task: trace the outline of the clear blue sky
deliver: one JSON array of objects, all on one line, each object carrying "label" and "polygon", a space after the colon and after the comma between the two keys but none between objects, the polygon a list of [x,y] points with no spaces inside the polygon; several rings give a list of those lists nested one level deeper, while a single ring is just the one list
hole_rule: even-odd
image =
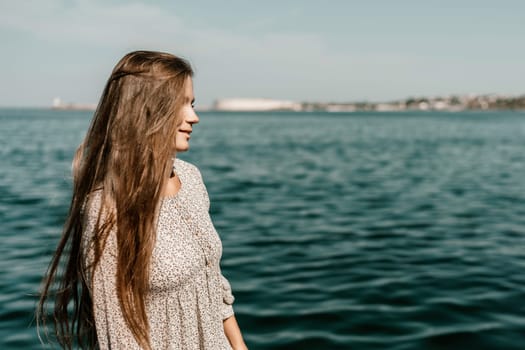
[{"label": "clear blue sky", "polygon": [[473,93],[525,94],[525,1],[460,1],[402,1],[329,1],[273,1],[215,1],[31,0],[0,0],[0,106],[48,106],[57,95],[67,102],[96,103],[112,68],[123,54],[134,49],[151,49],[171,52],[189,59],[196,69],[195,90],[198,105],[207,106],[217,98],[240,97],[261,97],[305,101],[386,101],[405,97]]}]

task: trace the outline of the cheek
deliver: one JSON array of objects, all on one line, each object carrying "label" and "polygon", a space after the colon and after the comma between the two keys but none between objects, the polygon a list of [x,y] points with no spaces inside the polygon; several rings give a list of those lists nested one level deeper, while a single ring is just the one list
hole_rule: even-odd
[{"label": "cheek", "polygon": [[176,147],[177,145],[179,146],[187,142],[186,135],[186,134],[181,132],[177,132],[175,139]]},{"label": "cheek", "polygon": [[186,121],[189,119],[191,119],[194,112],[194,109],[189,105],[187,106],[183,107],[181,111],[182,121]]}]

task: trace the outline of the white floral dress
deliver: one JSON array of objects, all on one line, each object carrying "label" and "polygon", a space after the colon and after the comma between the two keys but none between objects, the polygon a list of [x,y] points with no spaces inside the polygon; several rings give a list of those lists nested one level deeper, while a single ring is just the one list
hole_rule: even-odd
[{"label": "white floral dress", "polygon": [[[209,215],[209,198],[199,170],[193,165],[177,158],[174,163],[174,169],[181,181],[181,188],[176,195],[162,199],[157,225],[157,235],[151,263],[150,280],[150,290],[146,297],[146,305],[150,331],[150,340],[153,349],[192,349],[230,350],[231,347],[224,333],[223,320],[233,315],[232,305],[234,300],[229,282],[222,275],[219,264],[222,253],[222,244]],[[95,271],[86,270],[87,284],[93,286],[91,290],[98,342],[101,349],[140,349],[123,318],[115,289],[116,269],[116,239],[113,233],[109,238],[100,261]],[[91,238],[97,219],[101,196],[100,190],[92,195],[85,220],[83,243],[87,267],[93,258],[93,254]]]}]

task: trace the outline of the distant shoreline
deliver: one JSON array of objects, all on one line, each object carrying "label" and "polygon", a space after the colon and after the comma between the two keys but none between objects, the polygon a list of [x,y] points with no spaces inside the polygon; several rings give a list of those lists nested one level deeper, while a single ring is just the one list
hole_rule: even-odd
[{"label": "distant shoreline", "polygon": [[[502,108],[498,109],[472,109],[450,110],[421,110],[417,109],[395,110],[374,110],[370,109],[364,110],[342,111],[312,110],[303,110],[299,111],[291,110],[281,110],[277,109],[271,110],[220,110],[207,108],[205,109],[196,109],[197,113],[201,113],[240,114],[244,113],[257,114],[264,114],[273,112],[290,114],[311,113],[343,114],[362,113],[400,113],[404,112],[413,113],[438,112],[449,113],[474,112],[525,112],[525,108],[515,109],[510,108],[506,109]],[[0,110],[31,110],[65,112],[89,112],[93,113],[96,109],[71,109],[63,108],[59,109],[46,106],[0,106]]]},{"label": "distant shoreline", "polygon": [[242,111],[246,112],[263,111],[325,112],[355,112],[372,111],[381,112],[404,111],[444,111],[457,112],[469,110],[525,110],[525,95],[517,97],[492,94],[490,95],[452,95],[444,97],[412,97],[402,100],[387,102],[364,102],[342,103],[302,102],[286,101],[282,100],[237,98],[217,100],[209,110],[212,111]]},{"label": "distant shoreline", "polygon": [[[297,102],[293,101],[257,98],[233,98],[216,100],[212,106],[196,108],[197,112],[332,112],[336,113],[363,112],[391,112],[414,111],[438,111],[451,112],[474,111],[525,111],[525,95],[517,96],[509,96],[493,94],[487,95],[452,95],[444,97],[410,97],[406,99],[388,102],[350,102],[346,103],[336,102]],[[95,111],[97,106],[93,104],[62,103],[58,98],[53,101],[53,106],[38,106],[30,107],[8,106],[0,107],[4,109],[47,109],[59,111]]]}]

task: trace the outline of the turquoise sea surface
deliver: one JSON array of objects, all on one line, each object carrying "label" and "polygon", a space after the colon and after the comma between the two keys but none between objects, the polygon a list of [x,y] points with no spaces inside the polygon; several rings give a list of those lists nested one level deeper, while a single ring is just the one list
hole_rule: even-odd
[{"label": "turquoise sea surface", "polygon": [[[212,201],[211,214],[224,246],[222,268],[234,288],[236,315],[250,349],[395,349],[525,349],[525,112],[482,112],[316,113],[227,113],[205,112],[192,135],[190,152],[180,156],[200,167]],[[68,208],[71,188],[71,159],[89,124],[92,112],[15,109],[0,109],[0,349],[40,349],[33,315],[39,284],[58,240]]]}]

